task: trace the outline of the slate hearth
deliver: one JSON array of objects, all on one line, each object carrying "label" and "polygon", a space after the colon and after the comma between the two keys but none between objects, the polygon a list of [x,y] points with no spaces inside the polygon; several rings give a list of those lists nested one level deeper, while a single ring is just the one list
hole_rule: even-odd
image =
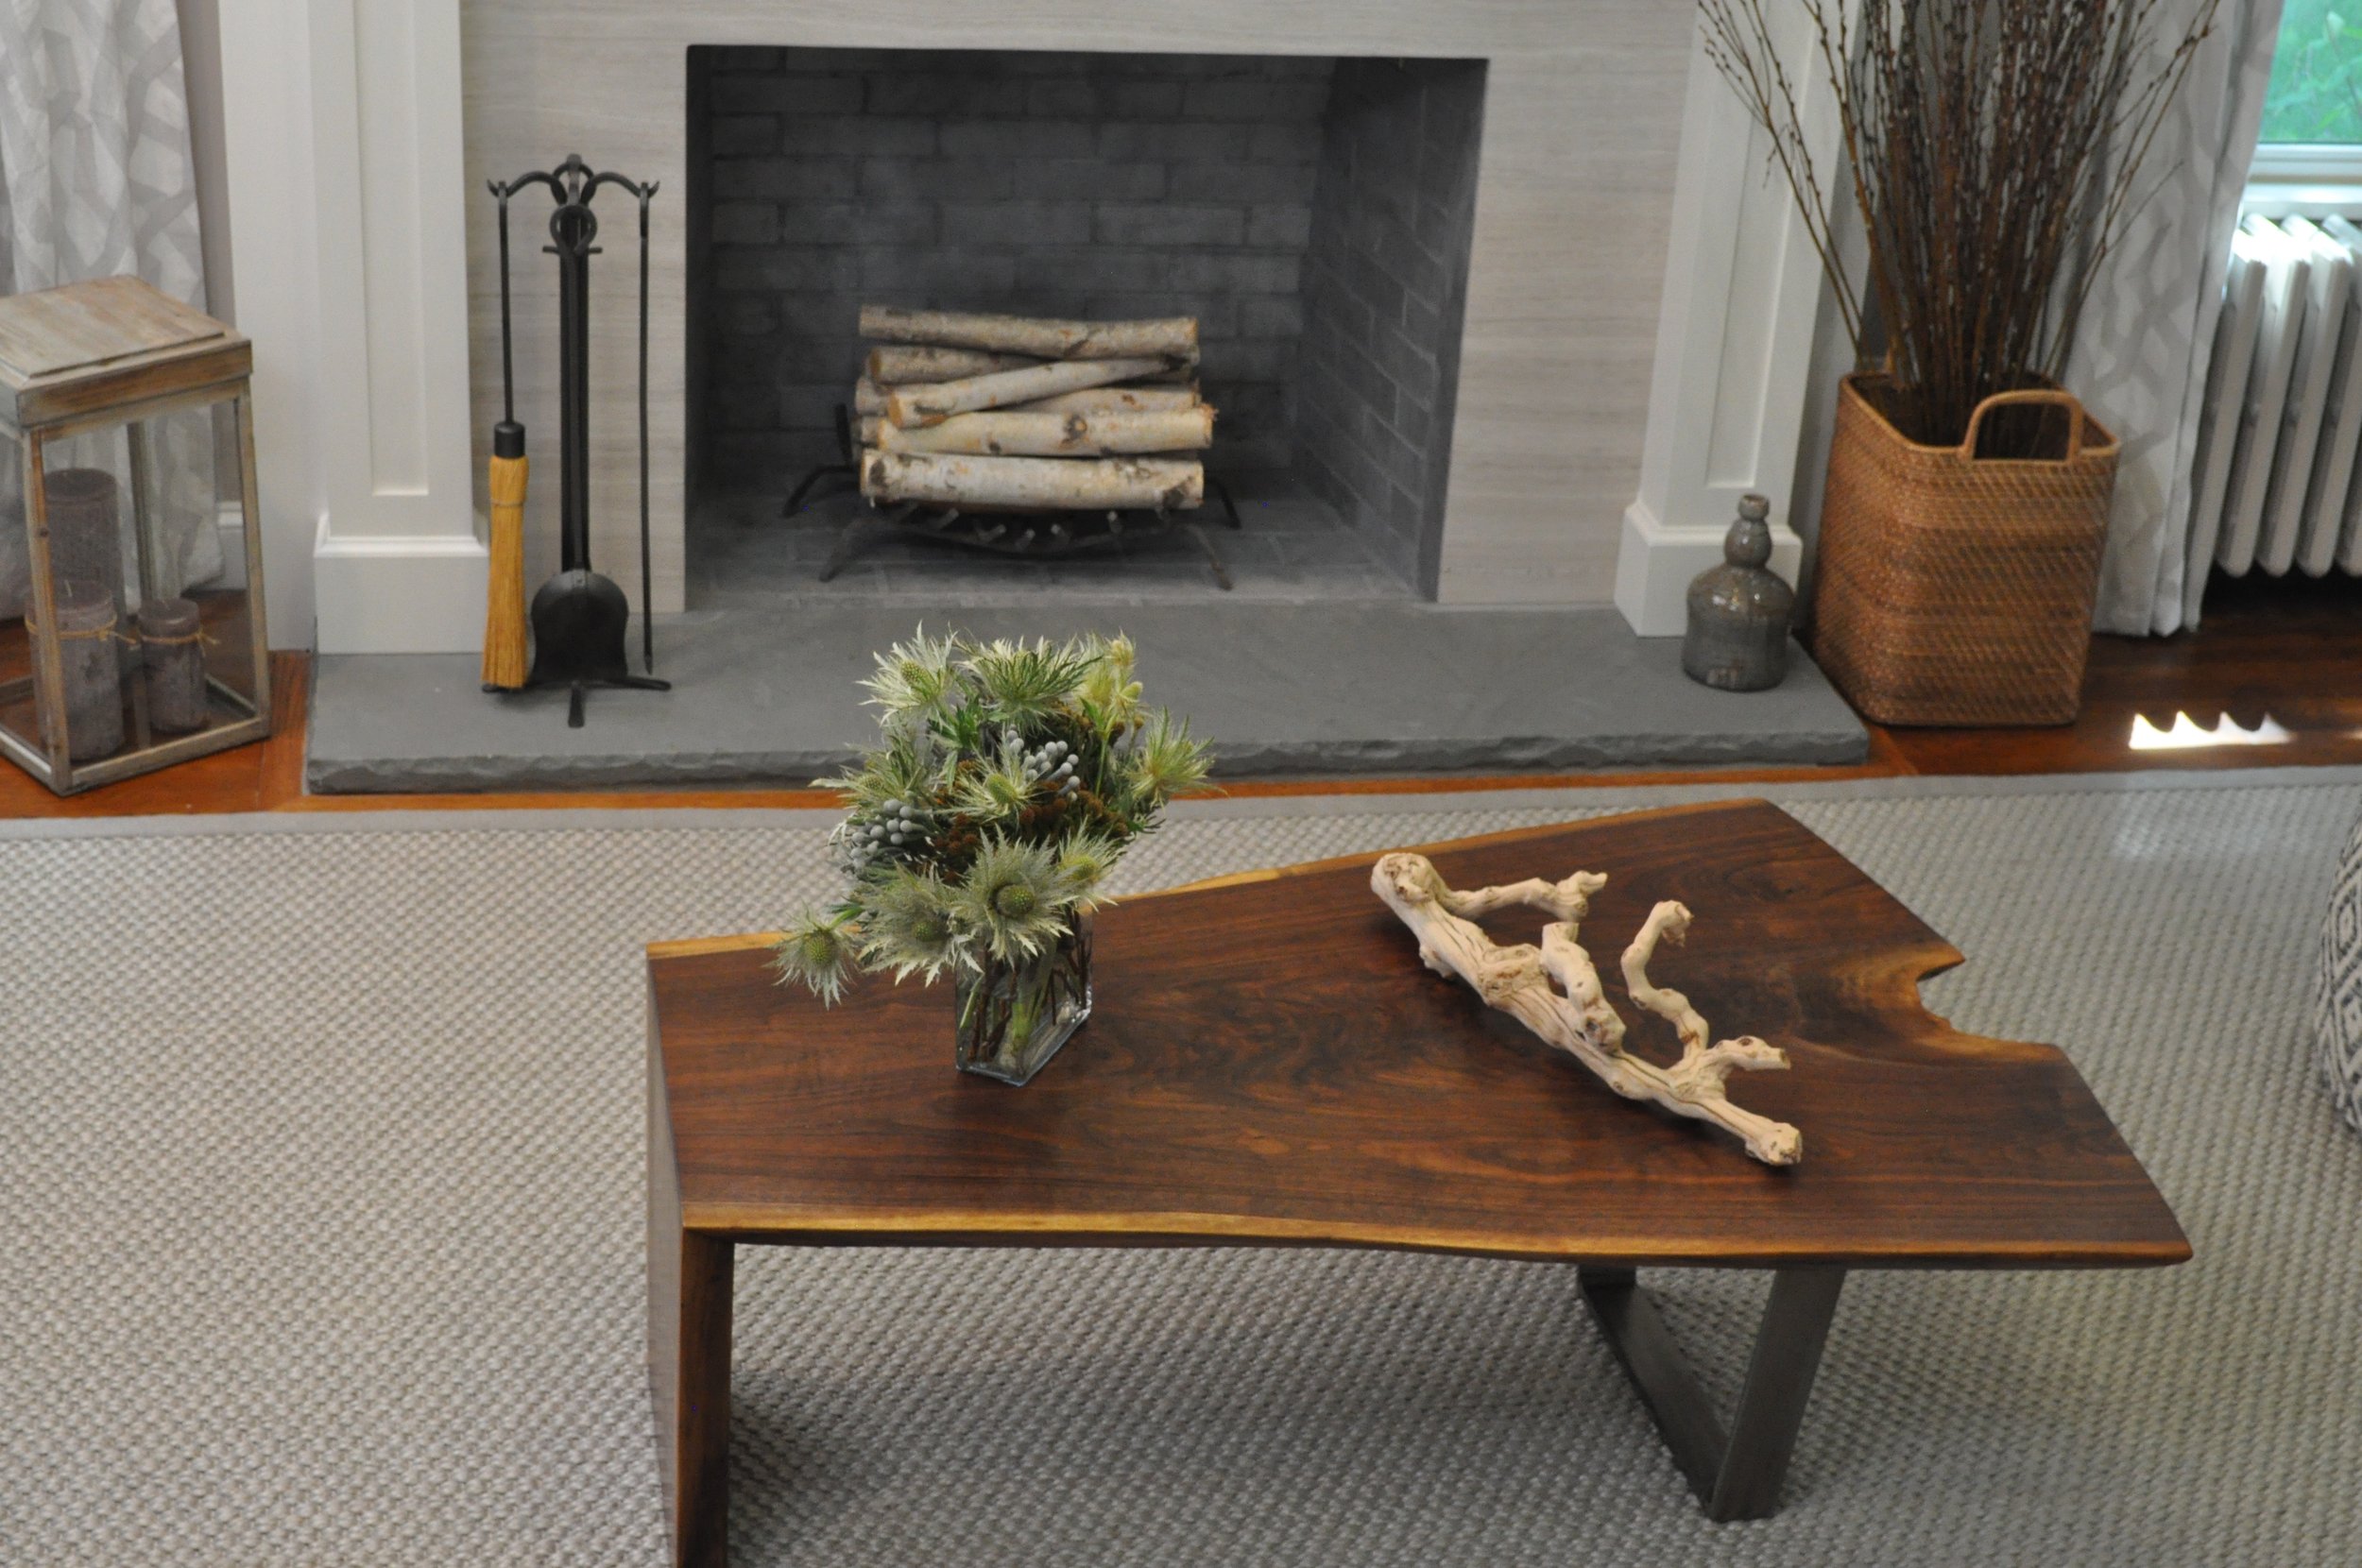
[{"label": "slate hearth", "polygon": [[1464,609],[1411,603],[1216,603],[927,605],[844,600],[705,612],[659,621],[659,673],[678,683],[671,693],[595,692],[584,729],[568,730],[562,692],[501,699],[480,691],[475,656],[323,656],[316,666],[307,779],[317,792],[458,791],[503,787],[738,783],[797,786],[835,767],[875,730],[856,682],[870,672],[870,654],[924,623],[996,637],[1124,629],[1138,640],[1151,697],[1190,716],[1218,749],[1224,775],[1412,773],[1859,760],[1868,752],[1865,730],[1801,651],[1783,688],[1744,695],[1708,690],[1680,674],[1678,639],[1635,638],[1615,609]]}]

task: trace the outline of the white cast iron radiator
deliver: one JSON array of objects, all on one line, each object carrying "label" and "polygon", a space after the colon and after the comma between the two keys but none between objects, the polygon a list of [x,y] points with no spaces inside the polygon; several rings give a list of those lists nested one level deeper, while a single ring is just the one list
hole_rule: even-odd
[{"label": "white cast iron radiator", "polygon": [[2362,573],[2362,485],[2354,482],[2362,427],[2362,230],[2340,216],[2268,218],[2251,213],[2234,236],[2193,466],[2190,571],[2185,583],[2187,618],[2195,622],[2208,557],[2228,573]]}]

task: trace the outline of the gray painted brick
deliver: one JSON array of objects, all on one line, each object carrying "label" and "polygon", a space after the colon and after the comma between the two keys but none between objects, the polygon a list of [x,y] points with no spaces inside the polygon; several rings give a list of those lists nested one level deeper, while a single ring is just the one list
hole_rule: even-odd
[{"label": "gray painted brick", "polygon": [[795,156],[901,157],[930,157],[938,151],[937,124],[932,119],[865,114],[796,121],[783,131],[782,149]]},{"label": "gray painted brick", "polygon": [[739,340],[773,332],[779,326],[779,314],[775,295],[766,293],[755,295],[733,295],[721,297],[710,320],[716,338]]},{"label": "gray painted brick", "polygon": [[1108,203],[1098,205],[1092,237],[1104,242],[1121,245],[1236,246],[1245,242],[1246,213],[1237,206]]},{"label": "gray painted brick", "polygon": [[1301,295],[1240,296],[1235,302],[1237,332],[1248,337],[1278,337],[1296,338],[1304,332],[1306,316]]},{"label": "gray painted brick", "polygon": [[1246,157],[1258,162],[1317,165],[1321,160],[1325,139],[1317,123],[1297,121],[1279,122],[1266,121],[1250,127]]},{"label": "gray painted brick", "polygon": [[864,196],[906,201],[933,198],[979,200],[1008,197],[1014,194],[1014,174],[1007,161],[963,158],[870,159],[859,165],[859,190]]},{"label": "gray painted brick", "polygon": [[[809,340],[839,340],[847,344],[855,339],[857,311],[834,292],[783,293],[777,297],[780,327],[790,334]],[[842,257],[845,252],[830,252]]]},{"label": "gray painted brick", "polygon": [[1004,255],[930,253],[895,249],[862,253],[857,286],[866,292],[896,297],[893,301],[917,308],[990,308],[994,298],[1006,295],[1016,282],[1017,269],[1015,259]]},{"label": "gray painted brick", "polygon": [[944,116],[975,117],[1022,111],[1021,87],[1014,92],[1005,78],[990,75],[890,71],[868,77],[866,106],[869,113],[935,118]]},{"label": "gray painted brick", "polygon": [[1170,257],[1169,280],[1172,288],[1188,291],[1218,289],[1258,294],[1292,292],[1300,286],[1301,257],[1293,253],[1175,251]]},{"label": "gray painted brick", "polygon": [[782,239],[794,244],[918,245],[934,243],[938,234],[938,204],[933,201],[894,202],[883,199],[860,202],[790,202],[781,209]]},{"label": "gray painted brick", "polygon": [[1309,164],[1240,163],[1228,166],[1207,162],[1191,162],[1172,166],[1169,189],[1172,199],[1309,204],[1314,194],[1315,167]]},{"label": "gray painted brick", "polygon": [[976,203],[946,202],[941,208],[942,240],[948,245],[1062,245],[1089,243],[1093,236],[1093,207],[1087,201],[1012,200]]},{"label": "gray painted brick", "polygon": [[1087,156],[1094,148],[1093,128],[1078,122],[1007,120],[945,120],[940,127],[940,145],[947,156],[979,159],[1058,158]]},{"label": "gray painted brick", "polygon": [[721,199],[812,197],[844,198],[854,195],[859,185],[859,166],[847,160],[768,159],[716,159],[711,180],[711,196]]},{"label": "gray painted brick", "polygon": [[1099,94],[1097,88],[1087,80],[1070,77],[1051,77],[1028,81],[1010,95],[1032,117],[1082,121],[1091,119],[1098,111]]},{"label": "gray painted brick", "polygon": [[850,252],[809,249],[749,249],[728,247],[713,253],[713,276],[716,285],[727,290],[819,291],[850,288],[858,281],[861,273]]},{"label": "gray painted brick", "polygon": [[761,202],[730,202],[716,204],[712,210],[710,236],[714,243],[725,245],[772,245],[779,238],[779,213],[777,204]]},{"label": "gray painted brick", "polygon": [[775,47],[742,45],[718,45],[710,47],[708,64],[715,75],[742,72],[776,73],[780,67],[781,51]]},{"label": "gray painted brick", "polygon": [[1308,204],[1260,205],[1253,206],[1248,212],[1245,243],[1254,247],[1302,249],[1309,243],[1312,212]]},{"label": "gray painted brick", "polygon": [[779,151],[779,126],[777,117],[766,115],[716,115],[710,120],[710,150],[714,156],[747,156],[770,154]]},{"label": "gray painted brick", "polygon": [[1179,258],[1162,249],[1095,246],[1037,251],[1038,264],[1049,273],[1063,280],[1087,298],[1127,294],[1172,293],[1172,264]]},{"label": "gray painted brick", "polygon": [[855,77],[796,75],[762,77],[717,77],[709,88],[711,110],[723,114],[847,115],[861,112],[864,100],[863,83]]},{"label": "gray painted brick", "polygon": [[1114,162],[1088,158],[1018,161],[1015,179],[1024,189],[1085,200],[1154,201],[1166,195],[1168,168],[1162,162]]},{"label": "gray painted brick", "polygon": [[1108,159],[1157,162],[1177,164],[1197,161],[1238,162],[1245,159],[1251,129],[1244,125],[1132,123],[1111,121],[1097,128],[1097,151]]}]

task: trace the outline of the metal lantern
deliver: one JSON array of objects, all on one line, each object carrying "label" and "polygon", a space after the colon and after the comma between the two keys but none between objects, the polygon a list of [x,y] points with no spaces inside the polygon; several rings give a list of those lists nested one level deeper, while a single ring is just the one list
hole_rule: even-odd
[{"label": "metal lantern", "polygon": [[250,410],[250,344],[233,330],[126,275],[0,299],[0,424],[14,441],[0,447],[0,750],[62,795],[268,736],[271,707]]}]

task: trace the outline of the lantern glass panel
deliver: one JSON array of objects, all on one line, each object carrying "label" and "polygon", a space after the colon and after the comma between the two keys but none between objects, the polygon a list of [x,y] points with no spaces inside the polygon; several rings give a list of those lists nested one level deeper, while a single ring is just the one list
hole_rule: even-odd
[{"label": "lantern glass panel", "polygon": [[[225,399],[43,440],[41,464],[47,535],[47,577],[57,622],[52,639],[39,627],[23,477],[0,505],[0,729],[55,764],[61,737],[67,766],[73,773],[172,746],[255,718],[260,704],[236,400]],[[51,727],[43,725],[42,649],[54,646],[61,712]]]}]

